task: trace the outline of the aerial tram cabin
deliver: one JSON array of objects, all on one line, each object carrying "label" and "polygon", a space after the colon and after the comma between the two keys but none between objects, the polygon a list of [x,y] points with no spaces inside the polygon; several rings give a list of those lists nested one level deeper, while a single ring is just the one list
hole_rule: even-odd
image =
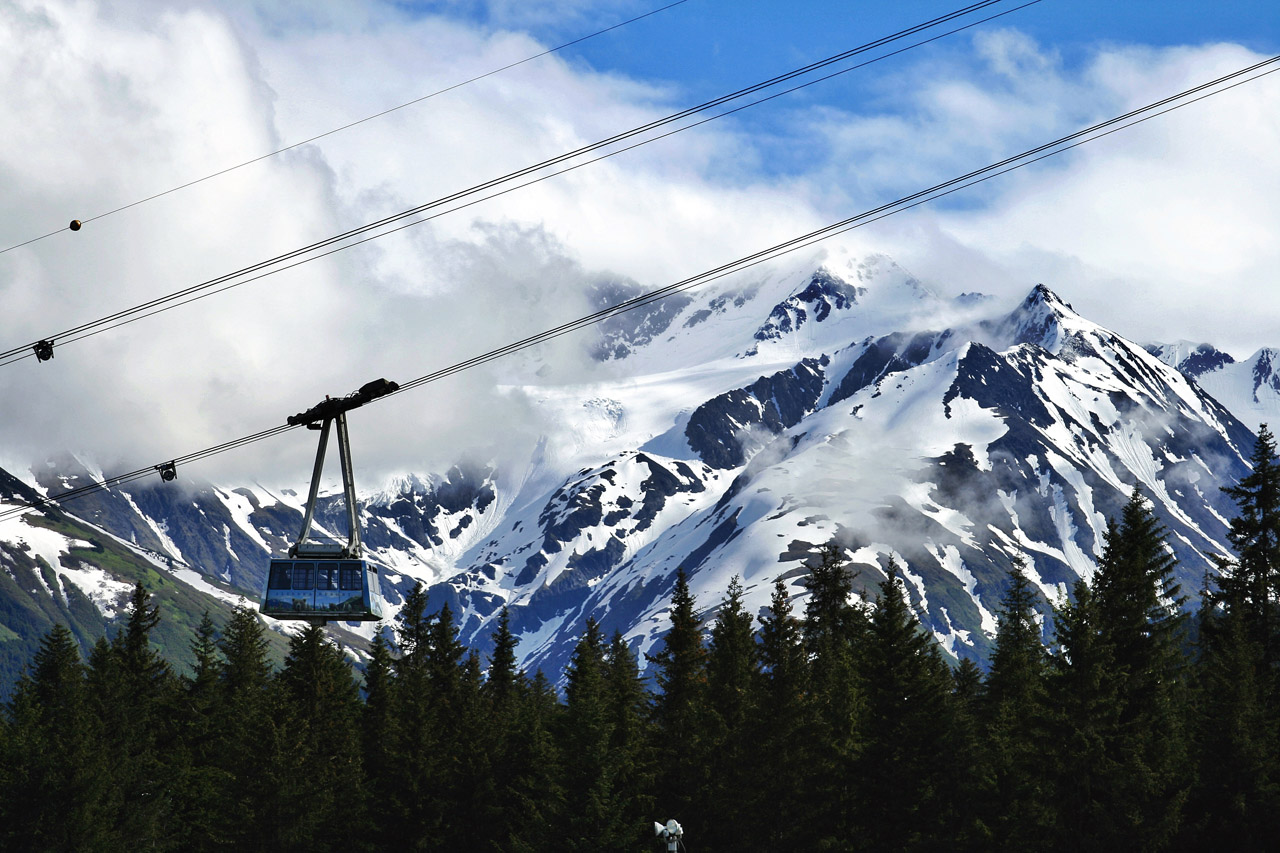
[{"label": "aerial tram cabin", "polygon": [[[377,566],[363,558],[345,412],[399,389],[395,383],[380,379],[343,398],[328,398],[313,408],[288,419],[290,425],[304,424],[320,431],[319,444],[300,536],[285,557],[271,559],[260,611],[265,615],[284,620],[298,620],[321,624],[331,621],[380,621],[383,617]],[[311,530],[329,434],[335,423],[349,529],[348,543],[312,543],[307,541]]]},{"label": "aerial tram cabin", "polygon": [[335,559],[328,556],[271,560],[267,586],[261,609],[262,613],[278,619],[324,622],[331,619],[339,621],[376,621],[383,619],[377,570],[373,564],[361,559]]}]

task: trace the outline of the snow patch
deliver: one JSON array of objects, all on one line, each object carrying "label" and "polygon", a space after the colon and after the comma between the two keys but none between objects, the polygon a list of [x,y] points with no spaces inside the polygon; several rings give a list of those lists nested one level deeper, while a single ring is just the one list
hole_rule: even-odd
[{"label": "snow patch", "polygon": [[124,609],[133,588],[132,584],[112,578],[103,570],[85,563],[80,563],[78,568],[59,567],[56,572],[65,582],[73,585],[86,595],[103,616],[108,619],[113,619]]},{"label": "snow patch", "polygon": [[[219,489],[215,489],[215,494],[228,510],[237,526],[253,541],[260,546],[266,554],[270,554],[271,548],[253,524],[249,516],[254,510],[252,502],[244,495],[234,492],[225,492]],[[226,531],[229,552],[229,530]]]}]

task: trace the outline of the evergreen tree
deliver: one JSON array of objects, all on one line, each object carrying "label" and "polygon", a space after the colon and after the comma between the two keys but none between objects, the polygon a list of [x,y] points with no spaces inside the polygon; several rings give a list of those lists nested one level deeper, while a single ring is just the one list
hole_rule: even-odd
[{"label": "evergreen tree", "polygon": [[542,715],[542,697],[533,698],[533,688],[516,665],[517,638],[510,631],[510,612],[504,606],[492,637],[494,649],[484,687],[485,715],[491,727],[491,764],[489,772],[493,787],[481,840],[492,850],[532,851],[544,849],[552,844],[554,824],[562,802],[562,793],[557,776],[558,767],[548,719]]},{"label": "evergreen tree", "polygon": [[946,819],[952,836],[951,849],[958,851],[985,851],[993,848],[992,820],[994,781],[983,704],[983,672],[972,659],[963,658],[952,672],[951,696],[954,719],[952,744],[943,761],[953,769],[948,771],[952,778],[950,801],[951,813]]},{"label": "evergreen tree", "polygon": [[861,658],[865,710],[864,741],[858,760],[858,806],[861,811],[858,834],[871,849],[902,850],[937,845],[953,834],[948,765],[939,758],[947,755],[954,738],[954,719],[951,703],[951,676],[931,636],[925,632],[909,606],[896,562],[891,558],[870,614],[865,650]]},{"label": "evergreen tree", "polygon": [[1271,848],[1280,833],[1280,734],[1272,723],[1273,712],[1264,705],[1262,683],[1268,675],[1259,666],[1263,655],[1252,638],[1243,612],[1215,607],[1207,598],[1200,609],[1201,637],[1193,718],[1196,777],[1187,808],[1188,823],[1182,839],[1187,849],[1227,849],[1235,851],[1263,851]]},{"label": "evergreen tree", "polygon": [[1182,648],[1186,631],[1183,598],[1172,576],[1176,562],[1165,541],[1165,532],[1136,486],[1118,522],[1109,525],[1094,584],[1100,641],[1107,644],[1114,672],[1117,708],[1116,730],[1109,735],[1108,749],[1119,767],[1110,805],[1117,816],[1117,843],[1129,849],[1150,849],[1166,843],[1176,833],[1188,787],[1187,736],[1185,721],[1187,707],[1185,660]]},{"label": "evergreen tree", "polygon": [[795,704],[802,695],[808,679],[806,658],[800,622],[794,615],[785,583],[779,578],[775,583],[769,607],[760,620],[759,639],[759,653],[762,677],[769,688],[762,691],[762,698],[771,705],[771,711]]},{"label": "evergreen tree", "polygon": [[212,844],[248,847],[269,836],[261,804],[275,794],[270,778],[260,772],[263,757],[273,740],[271,672],[263,626],[256,611],[249,607],[237,607],[233,612],[218,644],[222,659],[220,670],[220,712],[218,717],[216,765],[225,786],[218,799],[221,806],[220,820],[211,839]]},{"label": "evergreen tree", "polygon": [[805,584],[809,594],[803,628],[804,641],[811,660],[827,657],[831,663],[837,657],[833,650],[855,647],[866,637],[868,625],[866,609],[853,602],[853,576],[846,564],[842,548],[836,542],[830,542],[821,547],[816,564],[811,562]]},{"label": "evergreen tree", "polygon": [[524,684],[513,742],[516,748],[510,761],[517,771],[505,778],[504,797],[510,817],[508,836],[499,843],[499,849],[516,853],[540,853],[564,843],[559,829],[564,823],[566,796],[563,782],[565,761],[561,758],[553,733],[558,727],[563,709],[546,677],[539,671],[532,680]]},{"label": "evergreen tree", "polygon": [[1219,560],[1220,573],[1218,601],[1227,608],[1239,612],[1249,639],[1262,653],[1264,669],[1270,672],[1277,659],[1275,598],[1280,592],[1280,463],[1277,459],[1275,438],[1264,423],[1260,428],[1250,461],[1252,471],[1235,486],[1222,489],[1237,503],[1240,514],[1231,520],[1228,538],[1237,557]]},{"label": "evergreen tree", "polygon": [[258,614],[251,607],[236,607],[225,628],[218,647],[223,660],[219,668],[224,696],[234,711],[248,710],[260,703],[270,678],[271,668],[267,653],[268,646]]},{"label": "evergreen tree", "polygon": [[384,794],[377,836],[378,846],[385,848],[413,848],[428,845],[441,834],[441,811],[432,804],[442,781],[444,759],[439,745],[444,736],[436,722],[439,713],[430,676],[431,637],[432,623],[426,612],[427,601],[424,589],[420,583],[406,596],[395,632],[400,654],[392,663],[391,718],[395,721],[386,753],[393,757],[378,787]]},{"label": "evergreen tree", "polygon": [[637,657],[617,631],[606,650],[604,665],[605,691],[610,731],[610,752],[618,801],[619,817],[619,834],[622,839],[631,839],[629,850],[648,839],[656,802],[652,792],[655,770],[648,747],[651,739],[646,713],[649,703],[649,695],[640,672]]},{"label": "evergreen tree", "polygon": [[220,674],[220,667],[216,627],[207,609],[203,614],[193,639],[190,644],[190,648],[194,662],[193,670],[187,685],[191,693],[210,697],[216,688]]},{"label": "evergreen tree", "polygon": [[760,672],[753,631],[753,618],[743,605],[744,590],[740,578],[735,575],[731,580],[711,629],[706,659],[708,699],[720,725],[729,731],[741,731],[748,716],[753,698],[753,688]]},{"label": "evergreen tree", "polygon": [[392,685],[392,675],[393,659],[381,622],[379,624],[370,645],[369,661],[365,669],[364,688],[365,704],[369,711],[368,716],[386,716]]},{"label": "evergreen tree", "polygon": [[1240,513],[1231,520],[1228,536],[1236,557],[1218,559],[1220,573],[1215,590],[1207,591],[1199,614],[1199,634],[1194,721],[1197,782],[1190,799],[1188,836],[1203,844],[1228,844],[1239,850],[1266,849],[1280,831],[1280,675],[1279,615],[1275,604],[1280,591],[1280,470],[1274,437],[1265,424],[1260,428],[1250,461],[1252,471],[1235,486],[1223,490],[1234,499]]},{"label": "evergreen tree", "polygon": [[1045,744],[1055,791],[1056,810],[1054,835],[1063,850],[1108,850],[1118,835],[1119,817],[1111,808],[1111,796],[1122,769],[1109,745],[1119,717],[1119,689],[1111,648],[1102,638],[1096,598],[1089,584],[1082,580],[1074,585],[1074,599],[1055,607],[1055,642],[1059,652],[1053,657],[1049,685],[1049,734]]},{"label": "evergreen tree", "polygon": [[1050,697],[1056,715],[1049,740],[1057,752],[1059,827],[1080,848],[1159,849],[1176,835],[1189,785],[1184,658],[1185,619],[1180,610],[1183,600],[1173,577],[1174,561],[1160,525],[1137,488],[1117,521],[1110,521],[1093,583],[1078,582],[1074,599],[1057,610],[1057,637],[1061,652],[1055,660]]},{"label": "evergreen tree", "polygon": [[505,605],[500,613],[497,628],[491,638],[494,648],[492,653],[485,683],[485,693],[492,711],[496,715],[503,717],[512,712],[516,704],[519,685],[515,650],[518,642],[510,629],[510,611]]},{"label": "evergreen tree", "polygon": [[92,708],[80,652],[68,628],[57,623],[42,640],[28,671],[21,677],[7,710],[5,748],[2,758],[4,788],[0,795],[5,820],[0,825],[0,848],[15,851],[66,851],[114,849],[122,845],[115,826],[116,811],[107,754],[101,749],[103,727]]},{"label": "evergreen tree", "polygon": [[463,700],[463,662],[467,654],[467,649],[458,639],[456,626],[451,608],[445,603],[431,622],[427,655],[427,674],[431,686],[433,700],[441,707],[444,718],[452,722],[458,718],[459,706]]},{"label": "evergreen tree", "polygon": [[444,840],[454,840],[457,845],[473,845],[481,849],[494,849],[502,837],[500,818],[501,808],[497,801],[498,784],[493,771],[494,759],[502,740],[501,726],[483,692],[484,678],[480,655],[474,650],[468,650],[461,664],[457,713],[458,719],[456,745],[453,751],[450,786],[455,805],[450,817],[451,831]]},{"label": "evergreen tree", "polygon": [[481,690],[482,714],[487,726],[487,751],[490,763],[490,784],[493,789],[485,806],[486,814],[482,816],[484,830],[480,839],[491,849],[502,849],[518,831],[520,820],[513,810],[508,792],[517,776],[526,769],[518,764],[519,748],[515,742],[521,698],[521,674],[517,669],[515,652],[517,640],[510,630],[510,612],[505,606],[499,614],[498,627],[491,636],[494,649],[490,656],[489,667]]},{"label": "evergreen tree", "polygon": [[401,760],[396,752],[399,735],[394,704],[395,687],[393,671],[394,661],[381,625],[378,626],[370,648],[370,657],[365,669],[364,685],[365,701],[360,713],[360,730],[363,769],[372,806],[370,810],[370,835],[385,847],[389,842],[383,832],[389,829],[382,817],[388,812],[387,806],[396,802],[394,784],[396,767]]},{"label": "evergreen tree", "polygon": [[1025,573],[1025,566],[1020,559],[1012,571],[1010,587],[1002,599],[990,669],[984,687],[982,716],[987,722],[987,745],[993,784],[986,821],[992,833],[992,847],[1030,851],[1045,848],[1051,837],[1053,791],[1045,770],[1043,751],[1046,740],[1047,684],[1049,661],[1036,616],[1037,596]]},{"label": "evergreen tree", "polygon": [[176,845],[178,849],[198,851],[213,849],[223,804],[219,802],[220,792],[230,787],[226,772],[218,766],[217,753],[221,710],[220,695],[221,664],[217,642],[217,632],[210,614],[205,611],[190,647],[195,662],[192,674],[183,681],[178,711],[179,733],[174,763],[181,769],[174,792]]},{"label": "evergreen tree", "polygon": [[1153,514],[1139,487],[1135,487],[1118,523],[1109,523],[1094,584],[1103,630],[1112,646],[1116,665],[1124,669],[1130,680],[1125,689],[1130,702],[1145,701],[1143,694],[1154,689],[1151,682],[1176,674],[1167,668],[1178,665],[1179,651],[1186,621],[1181,609],[1186,600],[1173,576],[1177,562],[1165,540],[1166,531]]},{"label": "evergreen tree", "polygon": [[326,639],[322,628],[312,623],[290,639],[289,650],[277,679],[279,693],[275,742],[282,747],[265,756],[263,772],[275,779],[279,786],[270,794],[272,845],[320,851],[350,849],[360,838],[364,817],[365,801],[358,722],[360,711],[358,691],[351,668],[339,648]]},{"label": "evergreen tree", "polygon": [[[757,780],[744,799],[743,822],[749,826],[761,850],[815,850],[819,833],[816,812],[830,805],[813,796],[815,765],[828,748],[816,742],[813,735],[816,724],[807,692],[808,668],[800,622],[796,618],[783,580],[776,580],[769,606],[760,619],[758,654],[761,661],[753,727],[758,748]],[[790,819],[777,820],[781,813]]]},{"label": "evergreen tree", "polygon": [[123,674],[129,687],[140,696],[154,696],[170,687],[171,670],[168,664],[157,650],[152,647],[150,639],[152,632],[160,622],[159,607],[152,603],[152,598],[140,581],[135,586],[131,596],[125,631],[118,635],[113,645]]},{"label": "evergreen tree", "polygon": [[754,732],[748,727],[754,713],[755,689],[758,683],[759,667],[752,627],[753,618],[743,606],[743,588],[739,577],[733,576],[711,629],[707,657],[707,696],[709,703],[707,742],[709,781],[703,818],[706,826],[704,843],[708,849],[745,850],[755,845],[756,839],[749,835],[752,828],[742,820],[742,801],[753,788],[760,769],[754,754]]},{"label": "evergreen tree", "polygon": [[976,708],[982,697],[984,676],[978,665],[971,658],[962,658],[952,673],[953,687],[953,694],[959,702],[966,706],[974,706],[974,714],[978,713]]},{"label": "evergreen tree", "polygon": [[[566,670],[565,706],[550,719],[547,714],[555,707],[540,672],[531,688],[529,709],[555,722],[557,752],[566,758],[560,765],[561,786],[551,785],[552,798],[541,807],[541,814],[550,819],[555,846],[571,850],[620,852],[634,850],[648,838],[651,803],[646,796],[649,781],[644,723],[646,700],[635,657],[619,636],[606,648],[598,623],[590,617]],[[547,835],[544,830],[524,839]]]},{"label": "evergreen tree", "polygon": [[860,752],[864,708],[860,682],[860,654],[868,636],[867,612],[861,603],[853,603],[853,577],[846,565],[842,549],[833,541],[822,548],[817,563],[811,565],[806,585],[810,593],[803,628],[804,645],[808,654],[808,692],[814,714],[811,729],[812,787],[816,808],[811,818],[819,843],[825,846],[843,843],[855,834],[855,766]]},{"label": "evergreen tree", "polygon": [[88,676],[93,710],[105,727],[101,748],[107,753],[115,798],[116,832],[133,843],[159,849],[174,846],[172,812],[180,771],[165,760],[182,754],[173,748],[177,735],[176,719],[172,714],[177,685],[167,663],[151,645],[149,636],[159,622],[158,608],[151,603],[151,596],[139,582],[131,594],[125,625],[110,644],[100,640],[91,654]]},{"label": "evergreen tree", "polygon": [[653,747],[658,766],[656,806],[660,813],[679,820],[681,815],[703,813],[707,779],[704,743],[706,704],[706,652],[695,607],[695,599],[690,590],[686,573],[681,567],[677,573],[671,601],[671,627],[661,651],[647,657],[655,669],[655,678],[659,692],[653,699],[654,742]]},{"label": "evergreen tree", "polygon": [[468,843],[462,833],[471,828],[462,820],[469,803],[463,802],[474,782],[470,762],[478,756],[467,753],[478,746],[466,718],[471,708],[478,704],[479,678],[478,662],[464,667],[466,650],[459,640],[451,608],[444,604],[433,618],[423,618],[416,602],[402,624],[402,647],[409,646],[398,663],[403,665],[403,673],[397,680],[397,694],[407,740],[401,747],[400,760],[416,762],[406,770],[409,785],[401,805],[409,827],[403,843],[457,848]]},{"label": "evergreen tree", "polygon": [[398,618],[399,623],[396,629],[396,638],[401,654],[399,660],[405,664],[421,663],[425,670],[425,661],[431,645],[430,635],[432,628],[432,622],[427,613],[427,595],[422,585],[419,581],[406,596],[404,604]]},{"label": "evergreen tree", "polygon": [[611,747],[612,727],[607,683],[604,642],[597,622],[588,617],[585,631],[575,649],[566,673],[566,703],[561,740],[564,753],[574,758],[565,768],[566,813],[563,832],[566,849],[584,851],[624,851],[634,844],[621,820],[619,781]]}]

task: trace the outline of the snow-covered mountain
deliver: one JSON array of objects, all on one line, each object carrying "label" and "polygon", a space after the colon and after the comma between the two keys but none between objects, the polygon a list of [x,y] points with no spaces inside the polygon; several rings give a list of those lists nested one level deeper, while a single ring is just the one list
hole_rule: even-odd
[{"label": "snow-covered mountain", "polygon": [[[1013,558],[1026,556],[1046,597],[1060,597],[1074,578],[1092,571],[1107,518],[1116,514],[1136,483],[1151,496],[1182,563],[1182,580],[1193,592],[1225,541],[1226,518],[1233,512],[1217,488],[1240,477],[1254,437],[1234,416],[1184,377],[1136,345],[1082,318],[1046,288],[1038,287],[1013,312],[963,327],[867,335],[835,347],[834,329],[811,333],[820,344],[791,366],[762,373],[762,359],[796,343],[793,338],[756,337],[712,372],[704,362],[686,373],[728,375],[745,364],[756,378],[718,393],[677,413],[666,431],[577,473],[548,499],[499,526],[497,535],[475,553],[472,566],[432,590],[469,614],[468,632],[480,640],[499,601],[510,603],[531,644],[531,659],[554,668],[563,663],[569,641],[591,615],[647,648],[665,631],[665,598],[677,567],[684,566],[703,605],[714,606],[732,574],[742,575],[751,605],[762,607],[774,578],[784,576],[801,595],[805,559],[833,537],[846,547],[866,587],[877,581],[890,554],[903,563],[915,603],[943,644],[958,655],[983,655],[994,627],[993,613]],[[910,291],[928,315],[937,315],[936,300],[911,281],[875,283]],[[834,276],[829,269],[794,285],[793,299]],[[850,316],[843,328],[874,328],[880,318]],[[624,414],[642,402],[623,389],[615,403]],[[672,370],[661,385],[680,384],[681,372]],[[695,303],[685,307],[685,319],[707,309]]]},{"label": "snow-covered mountain", "polygon": [[1209,345],[1181,341],[1174,344],[1151,344],[1146,348],[1160,359],[1193,379],[1205,390],[1225,405],[1255,431],[1261,423],[1280,425],[1280,350],[1263,347],[1246,360],[1237,362],[1232,356]]},{"label": "snow-covered mountain", "polygon": [[[762,608],[779,576],[802,598],[806,559],[833,538],[846,550],[863,588],[874,586],[891,555],[903,566],[912,600],[927,625],[953,655],[984,658],[1011,563],[1022,557],[1048,600],[1058,599],[1075,578],[1092,572],[1106,524],[1139,484],[1168,529],[1184,587],[1193,594],[1224,543],[1232,506],[1218,489],[1245,474],[1252,432],[1205,380],[1237,365],[1205,355],[1199,375],[1185,365],[1201,351],[1148,350],[1086,320],[1046,287],[1037,286],[1014,307],[975,294],[944,300],[884,256],[860,257],[834,252],[749,276],[729,279],[609,321],[593,350],[607,379],[588,385],[533,385],[522,388],[561,424],[518,471],[459,466],[443,475],[407,476],[364,498],[360,512],[371,557],[383,565],[383,588],[393,614],[414,581],[428,585],[434,607],[447,601],[460,617],[464,642],[484,648],[501,607],[510,607],[525,664],[557,676],[589,615],[648,651],[667,629],[668,598],[678,567],[685,567],[701,606],[711,615],[732,575],[742,576],[750,608]],[[68,510],[190,582],[256,592],[269,555],[285,550],[300,525],[300,495],[250,484],[231,488],[183,484],[114,490],[68,504]],[[96,475],[69,458],[27,477],[27,485],[53,496]],[[318,524],[341,530],[340,506],[322,507]],[[609,285],[596,294],[605,302],[629,296],[625,286]],[[0,538],[11,543],[31,531],[7,521]],[[69,561],[56,544],[45,543],[43,562]]]}]

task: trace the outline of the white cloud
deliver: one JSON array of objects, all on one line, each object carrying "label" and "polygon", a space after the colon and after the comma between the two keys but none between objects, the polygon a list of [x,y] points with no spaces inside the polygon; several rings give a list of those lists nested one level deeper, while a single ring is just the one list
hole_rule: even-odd
[{"label": "white cloud", "polygon": [[[1280,339],[1279,314],[1268,297],[1280,253],[1272,237],[1280,226],[1280,201],[1270,189],[1280,178],[1280,166],[1269,154],[1280,142],[1280,74],[1164,116],[990,183],[981,209],[937,213],[931,218],[949,239],[987,257],[1019,290],[1032,281],[1044,281],[1057,289],[1087,315],[1137,340],[1165,340],[1181,337],[1209,340],[1242,354]],[[1140,105],[1264,58],[1231,45],[1163,51],[1122,51],[1100,55],[1085,76],[1104,97],[1120,105],[1115,111]]]},{"label": "white cloud", "polygon": [[[1248,52],[1228,45],[1171,50],[1109,49],[1078,70],[1011,29],[885,75],[882,102],[799,108],[775,101],[774,136],[747,137],[734,123],[711,124],[347,252],[58,350],[54,362],[0,367],[0,465],[69,449],[91,453],[107,468],[150,464],[280,423],[288,415],[382,375],[401,382],[586,313],[585,286],[608,277],[665,285],[1246,62]],[[529,55],[545,47],[516,31],[493,31],[439,16],[413,18],[393,4],[176,5],[22,0],[0,9],[0,82],[7,95],[0,169],[0,245],[21,241]],[[1019,293],[1045,280],[1087,314],[1133,337],[1204,338],[1235,346],[1280,343],[1266,291],[1275,265],[1276,202],[1277,84],[1270,79],[984,186],[961,209],[923,210],[866,229],[861,240],[882,246],[938,289]],[[11,346],[212,277],[686,107],[671,90],[551,56],[261,163],[0,256],[0,345]],[[437,469],[460,457],[523,453],[547,426],[525,398],[503,390],[531,363],[519,361],[478,370],[352,415],[357,465],[378,472]],[[247,477],[302,479],[309,471],[313,436],[294,434],[202,464],[196,473],[225,482]],[[590,372],[583,336],[563,338],[539,357],[562,377]],[[805,166],[782,177],[767,171],[769,151],[805,137]],[[514,28],[509,8],[500,4],[471,18]],[[538,5],[537,15],[582,12],[573,2]]]},{"label": "white cloud", "polygon": [[[603,275],[632,275],[660,285],[725,259],[794,217],[785,207],[741,232],[727,233],[714,214],[754,206],[748,189],[715,194],[698,176],[706,163],[735,149],[731,137],[702,134],[596,166],[348,252],[58,350],[52,363],[25,362],[0,371],[0,394],[14,403],[0,430],[6,460],[35,458],[68,446],[94,454],[107,467],[161,460],[273,425],[327,393],[341,394],[381,374],[403,381],[586,313],[585,284]],[[436,19],[411,21],[390,12],[368,15],[352,31],[323,26],[286,32],[239,9],[234,20],[203,6],[172,10],[55,3],[9,6],[0,21],[3,41],[25,47],[0,60],[0,80],[14,109],[0,166],[14,188],[0,204],[0,233],[14,242],[170,186],[538,50],[526,36],[484,33]],[[189,285],[663,115],[662,92],[624,79],[577,70],[550,56],[520,73],[495,78],[390,117],[0,257],[0,340],[13,345]],[[494,426],[540,428],[520,398],[499,390],[493,370],[480,370],[381,405],[364,442],[374,469],[441,466],[460,454],[513,446]],[[207,476],[305,472],[311,442],[289,437],[203,465]],[[566,365],[580,362],[585,339],[566,338],[541,356]]]},{"label": "white cloud", "polygon": [[[981,290],[1014,297],[1036,282],[1051,284],[1088,316],[1140,341],[1186,338],[1212,341],[1240,355],[1280,340],[1279,311],[1268,296],[1280,252],[1272,236],[1280,225],[1280,201],[1271,190],[1280,176],[1280,166],[1270,154],[1280,142],[1280,77],[1279,73],[1163,116],[866,229],[862,238],[879,245],[942,292]],[[1100,47],[1082,66],[1067,68],[1056,54],[1013,30],[975,36],[972,55],[949,52],[887,75],[884,86],[898,95],[899,107],[882,102],[862,111],[815,108],[804,128],[825,141],[829,155],[808,177],[835,187],[821,202],[829,220],[927,187],[1266,58],[1233,44],[1157,49],[1133,46]]]}]

